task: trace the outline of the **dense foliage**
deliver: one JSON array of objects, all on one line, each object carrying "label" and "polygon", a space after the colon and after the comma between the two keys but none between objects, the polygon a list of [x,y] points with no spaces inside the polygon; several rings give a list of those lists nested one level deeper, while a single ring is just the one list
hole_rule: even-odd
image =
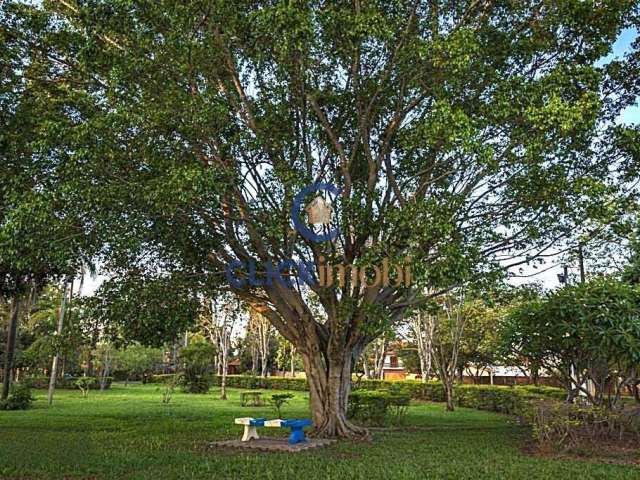
[{"label": "dense foliage", "polygon": [[24,410],[30,407],[35,399],[32,392],[31,387],[28,383],[12,383],[8,398],[0,400],[0,410]]},{"label": "dense foliage", "polygon": [[638,383],[640,359],[640,288],[610,278],[599,278],[583,284],[575,285],[558,290],[543,298],[524,303],[516,308],[507,319],[505,326],[505,341],[524,358],[560,375],[567,387],[571,399],[579,394],[585,396],[595,405],[606,404],[611,407],[617,403],[625,387]]},{"label": "dense foliage", "polygon": [[213,360],[215,355],[215,351],[212,344],[203,339],[197,339],[180,350],[180,360],[183,364],[183,370],[181,383],[185,391],[192,393],[205,393],[209,391],[211,384],[211,376],[213,368]]}]

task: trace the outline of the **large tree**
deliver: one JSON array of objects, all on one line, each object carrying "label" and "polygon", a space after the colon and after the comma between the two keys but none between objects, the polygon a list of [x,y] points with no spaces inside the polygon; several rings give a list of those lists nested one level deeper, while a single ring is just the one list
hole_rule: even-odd
[{"label": "large tree", "polygon": [[0,10],[0,291],[2,300],[11,299],[12,312],[7,331],[7,344],[4,357],[2,399],[7,397],[14,368],[15,351],[18,340],[19,320],[30,312],[31,305],[44,285],[75,274],[86,259],[90,256],[91,239],[83,228],[83,222],[71,206],[63,188],[59,190],[59,174],[64,175],[64,164],[71,141],[69,137],[71,121],[68,102],[58,102],[54,100],[73,89],[66,80],[59,82],[46,74],[51,58],[42,50],[33,48],[22,36],[25,32],[34,31],[42,32],[49,19],[46,14],[28,15],[15,15],[24,8],[12,5],[4,6]]},{"label": "large tree", "polygon": [[[57,94],[74,137],[64,152],[70,156],[59,186],[76,194],[88,224],[105,238],[105,265],[122,273],[155,277],[168,275],[209,296],[226,287],[266,317],[301,355],[309,382],[312,415],[318,435],[358,436],[367,433],[349,422],[345,414],[353,365],[362,349],[409,308],[433,295],[531,261],[576,231],[593,236],[597,223],[616,213],[615,168],[625,161],[616,138],[637,136],[635,131],[613,128],[611,122],[635,97],[636,60],[633,56],[602,64],[620,30],[635,21],[636,1],[459,1],[248,2],[90,1],[43,2],[49,21],[12,33],[50,61],[40,74],[53,82],[67,80],[68,89]],[[342,285],[320,286],[326,265],[382,266],[385,259],[413,270],[411,281],[378,285],[344,274]],[[298,192],[317,183],[331,184],[333,219],[324,234],[303,222],[292,204]],[[44,16],[9,2],[6,11],[18,17]],[[265,274],[277,267],[285,281],[265,281]],[[320,192],[307,190],[302,207]],[[229,264],[234,275],[230,284],[224,277]]]}]

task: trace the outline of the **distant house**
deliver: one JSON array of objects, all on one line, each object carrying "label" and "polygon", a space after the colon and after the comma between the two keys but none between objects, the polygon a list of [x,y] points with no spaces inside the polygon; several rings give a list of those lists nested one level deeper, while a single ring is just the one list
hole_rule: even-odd
[{"label": "distant house", "polygon": [[[524,385],[530,384],[531,380],[526,371],[513,367],[492,366],[481,370],[474,371],[473,367],[466,369],[462,378],[463,383],[468,384],[501,385],[505,386]],[[392,380],[419,379],[421,375],[411,374],[408,372],[403,364],[402,360],[395,351],[388,351],[385,355],[383,366],[383,380]],[[539,384],[549,386],[561,386],[557,380],[545,373],[540,372],[539,379]]]},{"label": "distant house", "polygon": [[240,374],[241,361],[239,359],[236,359],[229,361],[227,365],[228,368],[227,373],[231,375],[235,375]]},{"label": "distant house", "polygon": [[[481,370],[477,369],[475,372],[473,366],[467,368],[463,377],[463,383],[471,384],[476,383],[488,385],[505,385],[509,386],[522,385],[528,385],[532,382],[528,371],[514,367],[491,366]],[[538,379],[540,385],[553,386],[561,386],[556,379],[541,371]]]},{"label": "distant house", "polygon": [[403,364],[402,360],[395,351],[389,351],[385,353],[383,365],[383,380],[403,380],[407,377],[407,372]]}]

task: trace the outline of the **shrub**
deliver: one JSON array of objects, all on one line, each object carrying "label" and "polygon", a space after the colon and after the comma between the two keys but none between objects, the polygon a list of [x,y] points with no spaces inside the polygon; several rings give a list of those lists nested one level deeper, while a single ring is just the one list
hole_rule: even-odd
[{"label": "shrub", "polygon": [[381,380],[362,380],[359,384],[359,389],[374,390],[385,390],[390,388],[399,389],[408,394],[412,399],[424,401],[445,402],[445,395],[444,388],[441,382],[435,381],[431,381],[424,383],[414,380],[396,381],[392,382]]},{"label": "shrub", "polygon": [[74,382],[76,387],[81,391],[83,398],[87,398],[90,389],[92,385],[95,385],[96,379],[93,377],[83,376],[80,377]]},{"label": "shrub", "polygon": [[278,419],[283,419],[282,412],[282,407],[290,401],[295,396],[291,394],[287,393],[285,394],[273,394],[268,401],[273,408],[276,413]]},{"label": "shrub", "polygon": [[49,383],[49,377],[42,375],[34,375],[26,377],[25,381],[31,388],[38,389],[47,388]]},{"label": "shrub", "polygon": [[210,343],[203,339],[200,339],[191,343],[180,351],[180,359],[185,365],[184,371],[181,378],[181,384],[184,391],[190,393],[207,393],[212,385],[212,376],[211,372],[213,367],[212,360],[215,355],[215,349]]},{"label": "shrub", "polygon": [[10,390],[8,398],[5,400],[0,400],[0,410],[24,410],[29,408],[35,399],[32,394],[31,389],[28,383],[13,383]]},{"label": "shrub", "polygon": [[455,388],[456,400],[459,406],[508,414],[516,414],[522,410],[526,401],[521,393],[513,388],[477,385],[462,385]]},{"label": "shrub", "polygon": [[635,436],[636,440],[640,440],[640,407],[635,406],[611,410],[601,407],[586,405],[572,404],[550,401],[533,402],[529,417],[533,428],[533,436],[539,447],[545,450],[564,451],[585,447],[597,447],[605,441],[615,439],[622,439],[627,435]]},{"label": "shrub", "polygon": [[396,425],[400,425],[404,423],[411,399],[409,394],[401,392],[391,392],[389,397],[388,408],[391,422]]},{"label": "shrub", "polygon": [[387,417],[387,411],[389,406],[390,394],[386,391],[364,390],[355,390],[350,393],[347,415],[348,417],[366,425],[380,426],[384,425]]},{"label": "shrub", "polygon": [[211,375],[207,374],[199,374],[187,369],[185,372],[177,376],[177,382],[182,388],[183,392],[201,394],[208,393],[213,383]]},{"label": "shrub", "polygon": [[173,381],[175,380],[176,374],[153,374],[148,377],[147,383],[157,384],[161,384]]},{"label": "shrub", "polygon": [[[300,378],[269,377],[263,378],[254,376],[234,375],[227,375],[227,387],[245,389],[266,389],[281,390],[304,391],[308,391],[309,388],[306,379]],[[215,376],[212,383],[216,386],[220,386],[221,377]]]},{"label": "shrub", "polygon": [[178,375],[171,375],[163,381],[162,400],[162,404],[169,404],[172,398],[173,392],[174,394],[175,387],[180,379]]}]

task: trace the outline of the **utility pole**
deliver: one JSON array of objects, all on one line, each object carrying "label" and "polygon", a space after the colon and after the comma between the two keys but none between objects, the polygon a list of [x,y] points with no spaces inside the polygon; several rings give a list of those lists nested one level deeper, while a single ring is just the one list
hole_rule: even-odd
[{"label": "utility pole", "polygon": [[582,244],[579,244],[578,249],[578,258],[580,274],[580,283],[584,283],[585,281],[585,270],[584,263],[583,248]]}]

